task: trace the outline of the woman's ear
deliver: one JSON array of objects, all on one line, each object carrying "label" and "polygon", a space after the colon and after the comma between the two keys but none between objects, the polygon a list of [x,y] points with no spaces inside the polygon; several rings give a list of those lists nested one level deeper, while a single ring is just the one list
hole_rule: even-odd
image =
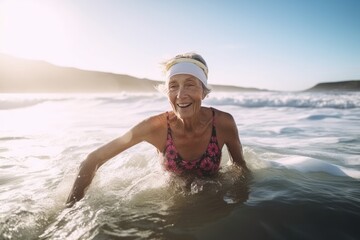
[{"label": "woman's ear", "polygon": [[202,100],[204,100],[207,96],[207,95],[203,89]]}]

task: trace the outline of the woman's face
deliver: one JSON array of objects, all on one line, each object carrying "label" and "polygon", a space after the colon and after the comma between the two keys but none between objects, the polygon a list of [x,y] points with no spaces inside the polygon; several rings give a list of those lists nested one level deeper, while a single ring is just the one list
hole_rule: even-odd
[{"label": "woman's face", "polygon": [[191,75],[185,74],[179,74],[172,77],[171,78],[168,83],[168,97],[171,104],[173,108],[174,113],[179,117],[183,119],[185,118],[189,118],[193,117],[195,113],[199,111],[201,107],[201,103],[203,99],[204,95],[202,84],[197,78]]}]

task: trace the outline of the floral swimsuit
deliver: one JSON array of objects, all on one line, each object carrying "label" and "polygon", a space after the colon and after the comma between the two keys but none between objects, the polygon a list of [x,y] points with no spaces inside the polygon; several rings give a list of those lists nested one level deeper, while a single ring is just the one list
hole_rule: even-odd
[{"label": "floral swimsuit", "polygon": [[164,158],[163,164],[165,169],[176,174],[177,175],[194,174],[201,177],[204,176],[210,176],[215,174],[218,172],[221,158],[221,150],[219,147],[216,134],[215,121],[215,113],[213,108],[212,110],[213,115],[212,126],[212,134],[209,143],[205,152],[199,159],[193,160],[189,160],[183,159],[177,151],[172,137],[170,125],[169,120],[169,114],[170,113],[166,112],[167,116],[167,123],[168,127],[167,140],[165,150],[163,154]]}]

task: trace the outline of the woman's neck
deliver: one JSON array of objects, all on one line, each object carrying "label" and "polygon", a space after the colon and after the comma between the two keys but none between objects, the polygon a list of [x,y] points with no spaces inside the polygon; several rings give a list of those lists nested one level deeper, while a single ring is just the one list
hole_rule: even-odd
[{"label": "woman's neck", "polygon": [[206,120],[205,108],[202,107],[198,112],[191,117],[187,118],[181,118],[178,116],[176,116],[176,126],[178,129],[182,129],[185,132],[195,132],[196,128],[197,129],[208,122]]}]

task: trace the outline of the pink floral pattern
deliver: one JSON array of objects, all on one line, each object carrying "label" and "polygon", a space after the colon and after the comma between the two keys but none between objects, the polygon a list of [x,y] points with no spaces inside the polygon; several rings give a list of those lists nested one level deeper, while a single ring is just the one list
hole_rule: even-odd
[{"label": "pink floral pattern", "polygon": [[200,165],[201,169],[206,170],[204,171],[209,171],[213,169],[214,168],[214,164],[209,157],[207,157],[202,160]]},{"label": "pink floral pattern", "polygon": [[202,157],[196,160],[192,161],[185,160],[181,157],[177,151],[172,138],[171,131],[169,123],[169,116],[167,112],[168,124],[168,129],[167,140],[165,150],[163,154],[164,156],[164,165],[165,169],[178,175],[187,174],[192,173],[198,176],[209,176],[213,175],[217,173],[219,169],[221,156],[221,150],[219,147],[216,135],[216,130],[214,122],[214,109],[213,112],[213,122],[212,135],[210,139],[210,142],[205,152]]},{"label": "pink floral pattern", "polygon": [[166,154],[166,158],[169,160],[174,160],[177,156],[177,152],[175,146],[171,143],[168,145],[166,146],[168,146],[166,152],[165,152]]},{"label": "pink floral pattern", "polygon": [[183,160],[181,163],[181,164],[185,169],[189,170],[193,169],[196,165],[196,161],[187,161]]},{"label": "pink floral pattern", "polygon": [[207,150],[210,156],[215,156],[217,155],[219,151],[219,147],[218,147],[217,143],[211,143],[208,145],[208,149]]},{"label": "pink floral pattern", "polygon": [[182,172],[182,170],[178,168],[178,167],[175,161],[171,159],[169,159],[169,160],[165,162],[165,168],[169,171],[173,172],[177,174],[181,174]]}]

